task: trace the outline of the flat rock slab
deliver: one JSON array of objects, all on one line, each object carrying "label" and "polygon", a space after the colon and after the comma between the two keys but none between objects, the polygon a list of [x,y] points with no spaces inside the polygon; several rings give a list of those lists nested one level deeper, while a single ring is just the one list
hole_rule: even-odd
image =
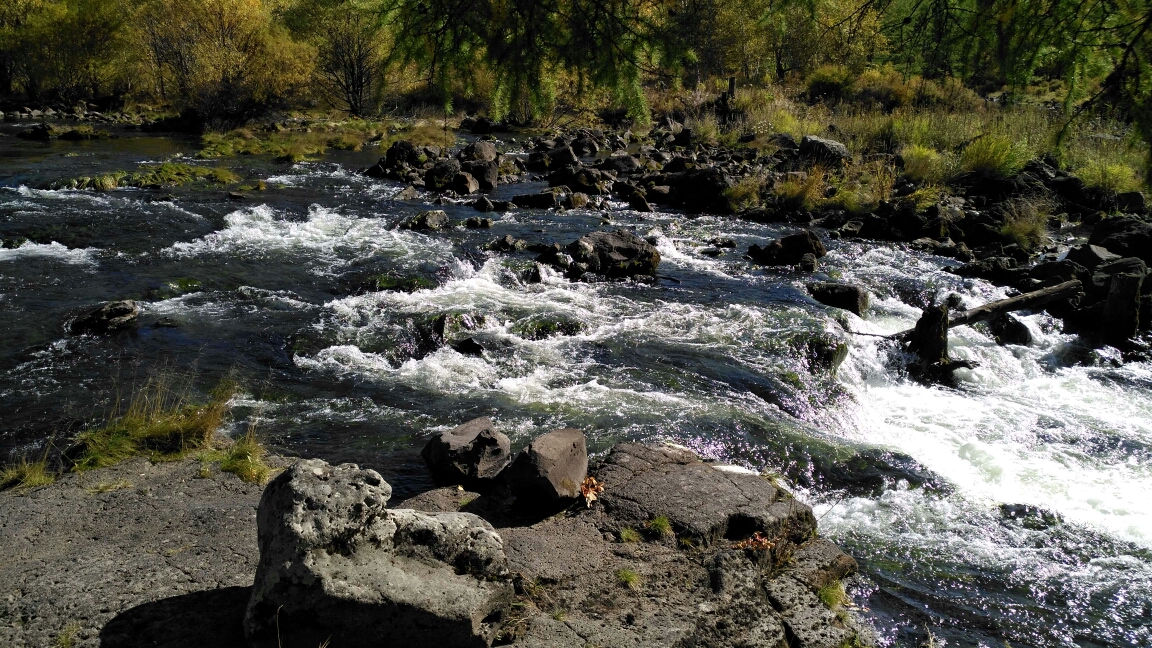
[{"label": "flat rock slab", "polygon": [[153,464],[143,459],[134,459],[115,467],[82,474],[68,474],[54,485],[21,495],[9,491],[0,493],[0,645],[13,648],[53,646],[62,632],[74,632],[74,646],[245,646],[242,627],[243,612],[259,556],[256,537],[256,508],[263,488],[222,472],[199,478],[200,463],[192,461]]}]

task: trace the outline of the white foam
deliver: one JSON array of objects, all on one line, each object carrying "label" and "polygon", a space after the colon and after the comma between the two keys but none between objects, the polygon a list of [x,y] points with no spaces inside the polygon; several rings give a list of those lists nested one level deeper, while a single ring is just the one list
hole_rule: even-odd
[{"label": "white foam", "polygon": [[35,243],[28,241],[16,248],[0,248],[0,262],[9,262],[34,259],[51,259],[71,265],[96,265],[96,255],[101,251],[96,248],[69,248],[57,242],[42,244]]}]

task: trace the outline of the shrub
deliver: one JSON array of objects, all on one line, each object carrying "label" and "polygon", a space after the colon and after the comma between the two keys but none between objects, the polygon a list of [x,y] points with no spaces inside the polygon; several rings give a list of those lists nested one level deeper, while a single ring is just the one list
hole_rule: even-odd
[{"label": "shrub", "polygon": [[1142,184],[1138,172],[1129,165],[1122,163],[1111,163],[1099,160],[1095,160],[1085,166],[1076,170],[1075,174],[1089,187],[1096,188],[1112,193],[1116,193],[1140,190]]},{"label": "shrub", "polygon": [[825,186],[823,170],[818,167],[808,173],[806,177],[794,176],[790,177],[777,186],[774,190],[778,203],[783,207],[795,210],[811,211],[816,208],[822,199]]},{"label": "shrub", "polygon": [[988,176],[1009,177],[1016,175],[1027,161],[1028,154],[1021,145],[1006,136],[1000,135],[983,135],[969,143],[963,150],[960,157],[960,171]]},{"label": "shrub", "polygon": [[819,101],[834,102],[843,100],[847,97],[852,81],[850,72],[846,67],[828,65],[818,68],[809,76],[807,84],[807,94],[810,101]]},{"label": "shrub", "polygon": [[854,81],[852,97],[854,101],[869,105],[878,105],[883,111],[891,111],[911,104],[916,94],[915,88],[908,84],[900,73],[890,66],[886,66],[882,68],[866,70]]},{"label": "shrub", "polygon": [[917,183],[929,183],[942,181],[946,174],[946,158],[935,150],[924,146],[913,144],[902,149],[901,156],[903,160],[904,174],[910,179]]},{"label": "shrub", "polygon": [[1017,199],[1004,204],[1003,208],[1005,219],[1001,232],[1010,237],[1022,248],[1026,250],[1033,250],[1049,243],[1048,227],[1048,220],[1052,210],[1051,205],[1045,201],[1024,199]]}]

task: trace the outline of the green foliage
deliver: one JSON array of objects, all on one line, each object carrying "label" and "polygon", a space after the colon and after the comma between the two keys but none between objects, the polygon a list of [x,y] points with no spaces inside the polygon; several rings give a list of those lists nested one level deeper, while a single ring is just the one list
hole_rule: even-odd
[{"label": "green foliage", "polygon": [[927,183],[938,182],[944,179],[948,172],[946,158],[934,149],[916,144],[912,144],[901,151],[904,173],[908,178],[918,183]]},{"label": "green foliage", "polygon": [[64,627],[56,637],[55,648],[73,648],[76,644],[76,637],[82,627],[78,621],[71,621]]},{"label": "green foliage", "polygon": [[959,163],[960,170],[964,172],[997,177],[1011,177],[1018,173],[1028,159],[1028,154],[1018,142],[1004,135],[986,135],[977,138],[966,146],[961,153]]},{"label": "green foliage", "polygon": [[780,206],[794,210],[810,211],[816,208],[822,200],[825,187],[823,170],[818,167],[805,174],[793,174],[774,188],[774,193]]},{"label": "green foliage", "polygon": [[1001,232],[1010,237],[1024,250],[1034,250],[1047,244],[1050,240],[1048,232],[1048,222],[1052,209],[1046,201],[1025,199],[1018,199],[1005,203],[1004,209],[1005,223],[1002,228]]},{"label": "green foliage", "polygon": [[647,522],[647,527],[649,531],[658,537],[663,538],[669,538],[674,536],[674,531],[670,519],[665,515],[661,515],[652,519]]},{"label": "green foliage", "polygon": [[754,176],[748,176],[743,178],[733,186],[724,190],[723,194],[727,201],[731,210],[736,211],[757,206],[760,202],[761,179]]},{"label": "green foliage", "polygon": [[174,377],[162,373],[146,382],[134,395],[126,411],[113,417],[103,425],[81,433],[76,441],[81,449],[73,470],[82,471],[113,465],[138,454],[147,454],[154,460],[172,460],[181,458],[191,451],[205,449],[211,445],[212,437],[223,421],[228,409],[228,404],[238,387],[228,380],[214,388],[207,403],[192,402],[188,395],[190,391],[186,385],[178,385]]},{"label": "green foliage", "polygon": [[1109,162],[1102,160],[1094,160],[1088,164],[1075,170],[1075,174],[1089,187],[1101,189],[1108,192],[1114,193],[1140,190],[1142,183],[1137,171],[1131,166],[1122,162]]},{"label": "green foliage", "polygon": [[235,474],[244,481],[259,484],[265,484],[273,471],[264,461],[267,452],[256,436],[253,428],[249,428],[246,434],[235,442],[227,451],[220,465],[222,471]]},{"label": "green foliage", "polygon": [[847,594],[843,582],[839,581],[835,581],[819,590],[817,594],[821,601],[829,608],[834,609],[841,607],[847,600]]},{"label": "green foliage", "polygon": [[632,590],[639,590],[642,586],[642,578],[636,571],[626,568],[621,568],[615,571],[615,575],[619,583]]},{"label": "green foliage", "polygon": [[852,79],[850,71],[842,66],[829,65],[818,68],[808,77],[807,88],[808,95],[811,100],[838,101],[847,97]]},{"label": "green foliage", "polygon": [[620,542],[625,543],[633,543],[642,541],[642,537],[638,531],[630,527],[625,527],[619,531],[618,537]]},{"label": "green foliage", "polygon": [[46,456],[36,461],[29,461],[25,458],[16,463],[6,466],[0,470],[0,490],[7,490],[26,491],[53,483],[56,478],[55,474],[48,468]]}]

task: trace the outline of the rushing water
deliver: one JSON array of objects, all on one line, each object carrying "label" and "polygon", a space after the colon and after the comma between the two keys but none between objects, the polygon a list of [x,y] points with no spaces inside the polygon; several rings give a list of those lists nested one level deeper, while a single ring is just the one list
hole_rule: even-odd
[{"label": "rushing water", "polygon": [[[800,491],[821,517],[821,530],[859,559],[863,575],[852,584],[855,599],[885,645],[917,645],[929,629],[953,646],[1152,646],[1152,364],[1118,365],[1110,354],[1082,348],[1045,315],[1026,317],[1037,341],[1030,347],[1000,347],[975,328],[954,330],[952,354],[980,362],[952,389],[908,382],[879,338],[844,332],[887,333],[910,327],[924,303],[953,291],[973,305],[1002,294],[995,287],[942,272],[950,261],[887,245],[832,241],[820,275],[862,283],[875,295],[866,319],[830,311],[807,298],[801,273],[752,268],[734,251],[713,259],[698,252],[711,237],[732,237],[743,250],[785,230],[719,217],[613,211],[607,225],[601,213],[518,211],[497,215],[493,228],[428,234],[397,230],[397,222],[428,206],[391,200],[399,186],[357,176],[381,152],[345,153],[291,167],[254,160],[229,162],[242,175],[266,180],[269,190],[236,203],[219,190],[41,191],[50,181],[121,168],[195,151],[189,140],[127,135],[104,143],[35,143],[0,136],[0,238],[32,240],[0,254],[0,401],[3,413],[0,450],[15,457],[33,454],[103,414],[149,374],[169,368],[193,373],[201,391],[231,372],[248,387],[234,407],[233,433],[258,418],[260,431],[280,451],[363,463],[380,469],[402,495],[430,487],[417,454],[428,434],[478,415],[493,415],[517,445],[557,425],[583,428],[597,452],[622,439],[664,439],[762,471],[788,468],[781,438],[818,447],[877,447],[906,453],[951,484],[950,492],[927,491],[898,482],[877,496],[851,497],[815,486]],[[566,242],[604,227],[626,227],[656,242],[663,257],[657,284],[575,284],[549,273],[536,285],[520,279],[533,254],[490,255],[482,243],[508,233],[532,243]],[[126,298],[142,303],[141,326],[112,336],[65,335],[67,318],[101,301]],[[421,345],[421,330],[436,316],[452,313],[484,316],[473,336],[486,348],[482,358]],[[812,365],[800,348],[815,334],[851,339],[850,355],[835,377]],[[1025,524],[1002,515],[1000,504],[1028,504],[1062,516],[1059,525]],[[429,279],[433,286],[411,292],[375,291],[368,278],[385,273]],[[532,184],[500,187],[499,197],[537,189]],[[475,213],[451,204],[444,207],[458,221]],[[562,324],[549,336],[540,323]]]}]

